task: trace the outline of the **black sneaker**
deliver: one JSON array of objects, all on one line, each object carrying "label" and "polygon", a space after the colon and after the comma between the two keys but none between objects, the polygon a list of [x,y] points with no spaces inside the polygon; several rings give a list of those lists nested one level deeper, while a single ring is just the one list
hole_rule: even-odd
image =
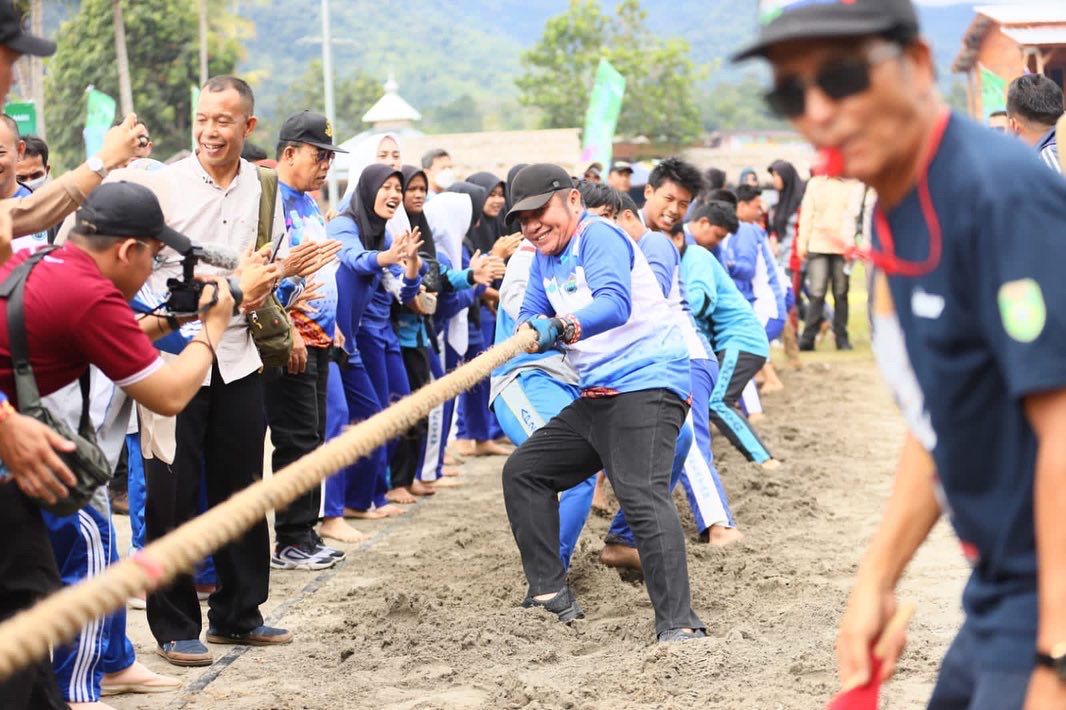
[{"label": "black sneaker", "polygon": [[706,632],[702,629],[695,629],[691,630],[680,628],[670,629],[659,634],[657,639],[659,643],[668,643],[692,640],[706,637]]},{"label": "black sneaker", "polygon": [[837,340],[836,345],[836,349],[839,351],[851,351],[855,349],[848,339],[844,339],[842,340]]},{"label": "black sneaker", "polygon": [[283,645],[292,642],[293,636],[290,631],[283,629],[262,625],[246,633],[227,633],[210,626],[205,637],[207,641],[214,644],[227,644],[257,646]]},{"label": "black sneaker", "polygon": [[805,342],[801,341],[798,347],[801,352],[810,352],[815,350],[815,343],[811,342]]},{"label": "black sneaker", "polygon": [[557,615],[559,621],[568,624],[576,619],[583,618],[585,614],[567,585],[548,601],[538,601],[532,596],[527,596],[520,605],[524,608],[542,608]]}]

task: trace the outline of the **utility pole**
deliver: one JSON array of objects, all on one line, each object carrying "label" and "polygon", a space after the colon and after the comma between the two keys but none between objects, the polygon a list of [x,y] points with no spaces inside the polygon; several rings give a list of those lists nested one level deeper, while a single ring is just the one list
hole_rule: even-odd
[{"label": "utility pole", "polygon": [[[31,56],[30,61],[30,97],[35,104],[37,119],[37,132],[40,138],[47,140],[44,109],[44,96],[43,61],[41,57]],[[30,11],[31,15],[31,33],[37,36],[43,36],[43,0],[32,0]]]},{"label": "utility pole", "polygon": [[123,117],[133,112],[133,101],[129,70],[129,66],[124,27],[121,0],[112,0],[113,19],[115,38],[115,44],[119,83],[121,112]]},{"label": "utility pole", "polygon": [[203,86],[207,81],[209,77],[208,60],[208,35],[209,31],[208,20],[208,0],[199,0],[199,29],[200,71],[200,86]]},{"label": "utility pole", "polygon": [[[332,56],[332,46],[330,8],[330,0],[321,0],[322,28],[322,54],[325,112],[330,125],[335,129],[336,123],[335,116]],[[328,202],[331,209],[335,209],[338,198],[338,186],[335,172],[331,169],[328,175]]]}]

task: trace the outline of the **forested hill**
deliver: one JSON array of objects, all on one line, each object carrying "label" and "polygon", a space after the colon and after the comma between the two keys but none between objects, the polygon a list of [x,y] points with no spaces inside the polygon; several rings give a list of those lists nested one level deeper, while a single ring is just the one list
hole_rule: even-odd
[{"label": "forested hill", "polygon": [[[538,40],[548,17],[567,10],[567,0],[332,0],[335,69],[338,81],[356,74],[382,82],[391,72],[399,82],[401,94],[424,113],[428,131],[529,126],[534,120],[517,104],[514,78],[521,73],[520,53]],[[213,6],[246,19],[249,36],[244,39],[246,51],[238,69],[255,80],[260,114],[269,121],[287,107],[287,100],[315,76],[307,66],[321,54],[319,0],[211,0]],[[733,67],[724,59],[754,32],[754,0],[643,0],[649,27],[657,33],[682,37],[690,43],[693,61],[708,70],[706,88],[726,83],[735,94],[735,84],[763,80],[758,66]],[[973,15],[971,4],[921,8],[924,30],[933,42],[945,87],[951,85],[950,62],[958,48],[961,34]],[[50,0],[45,3],[49,30],[53,35],[61,18],[74,14],[78,0]],[[613,0],[604,0],[604,7],[613,7]]]}]

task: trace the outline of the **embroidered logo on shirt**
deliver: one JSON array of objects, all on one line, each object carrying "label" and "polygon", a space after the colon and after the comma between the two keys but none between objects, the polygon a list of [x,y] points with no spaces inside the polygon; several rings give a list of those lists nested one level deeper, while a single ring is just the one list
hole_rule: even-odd
[{"label": "embroidered logo on shirt", "polygon": [[999,289],[997,299],[1001,317],[1005,330],[1010,337],[1018,342],[1027,343],[1035,341],[1041,334],[1046,324],[1047,312],[1045,301],[1039,284],[1031,278],[1027,278],[1005,283]]},{"label": "embroidered logo on shirt", "polygon": [[919,287],[912,293],[911,302],[911,310],[914,315],[921,318],[933,320],[939,319],[943,312],[945,307],[945,301],[944,297],[936,294],[932,294]]}]

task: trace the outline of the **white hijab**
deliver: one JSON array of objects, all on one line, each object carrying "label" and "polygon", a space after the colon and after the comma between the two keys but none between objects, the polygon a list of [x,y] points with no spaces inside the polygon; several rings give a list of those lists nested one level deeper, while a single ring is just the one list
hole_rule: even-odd
[{"label": "white hijab", "polygon": [[[472,201],[469,195],[463,193],[445,192],[439,194],[432,200],[425,203],[424,214],[432,232],[437,251],[447,255],[453,267],[458,270],[462,268],[462,243],[470,227],[473,211]],[[469,338],[467,322],[467,315],[465,311],[449,319],[446,335],[447,342],[457,353],[464,354],[468,348]]]}]

